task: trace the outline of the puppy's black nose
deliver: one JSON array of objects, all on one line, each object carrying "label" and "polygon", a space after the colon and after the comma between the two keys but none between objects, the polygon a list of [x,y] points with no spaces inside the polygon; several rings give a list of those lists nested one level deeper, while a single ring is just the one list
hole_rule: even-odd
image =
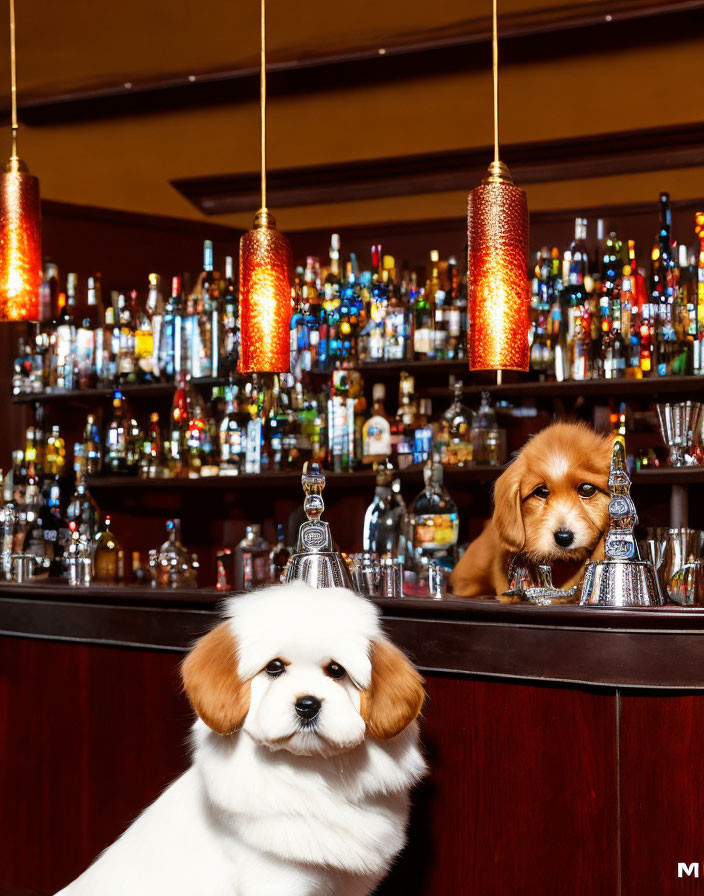
[{"label": "puppy's black nose", "polygon": [[554,532],[554,539],[558,546],[565,548],[569,547],[574,542],[574,534],[571,530],[562,529]]},{"label": "puppy's black nose", "polygon": [[299,697],[295,704],[296,711],[301,718],[307,721],[311,721],[316,718],[321,708],[321,702],[317,698],[310,696]]}]

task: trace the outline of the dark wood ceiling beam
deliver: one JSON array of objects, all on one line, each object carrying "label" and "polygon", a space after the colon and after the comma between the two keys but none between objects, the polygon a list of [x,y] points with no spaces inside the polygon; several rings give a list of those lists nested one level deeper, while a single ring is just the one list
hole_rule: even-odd
[{"label": "dark wood ceiling beam", "polygon": [[[449,191],[472,188],[483,178],[492,155],[490,146],[472,149],[414,155],[384,159],[283,169],[270,169],[267,174],[268,201],[272,208],[280,208]],[[525,184],[704,165],[704,121],[683,126],[604,134],[557,140],[505,145],[502,150],[502,159],[508,164],[517,183]],[[216,215],[257,209],[259,199],[259,174],[248,173],[175,180],[172,185],[206,215]]]},{"label": "dark wood ceiling beam", "polygon": [[[669,42],[686,39],[704,31],[704,16],[694,14],[704,8],[704,0],[608,0],[587,8],[572,5],[501,19],[501,50],[503,64],[528,62],[548,55],[553,58],[593,51],[595,46],[617,46],[624,41],[633,46],[662,41],[664,32]],[[486,67],[490,58],[489,21],[481,19],[466,31],[451,34],[430,32],[386,47],[370,47],[343,53],[272,62],[268,67],[271,96],[328,90],[341,87],[402,80],[418,76],[418,71],[466,71]],[[236,102],[255,98],[258,90],[258,67],[196,73],[191,72],[164,80],[77,91],[20,100],[20,118],[34,126],[74,120],[145,114],[171,109]]]}]

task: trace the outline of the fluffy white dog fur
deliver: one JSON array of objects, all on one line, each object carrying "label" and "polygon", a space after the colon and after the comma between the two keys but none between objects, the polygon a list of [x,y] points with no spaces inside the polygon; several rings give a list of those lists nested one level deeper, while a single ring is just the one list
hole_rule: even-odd
[{"label": "fluffy white dog fur", "polygon": [[[417,746],[417,719],[424,697],[422,681],[405,657],[382,636],[375,605],[345,589],[316,590],[297,583],[272,588],[230,600],[226,620],[198,642],[183,664],[184,687],[199,717],[193,729],[194,762],[81,877],[61,891],[61,896],[365,896],[374,890],[405,843],[411,786],[423,776],[426,766]],[[315,720],[302,720],[295,706],[302,696],[315,698],[321,705]]]}]

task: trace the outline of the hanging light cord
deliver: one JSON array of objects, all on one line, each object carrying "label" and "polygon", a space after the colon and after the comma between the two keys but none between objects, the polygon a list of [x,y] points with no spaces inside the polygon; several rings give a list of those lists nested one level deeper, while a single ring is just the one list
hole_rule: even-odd
[{"label": "hanging light cord", "polygon": [[265,25],[266,17],[265,12],[266,0],[261,0],[260,5],[260,29],[261,47],[260,70],[260,106],[261,128],[261,208],[266,211],[266,93],[266,56]]},{"label": "hanging light cord", "polygon": [[497,4],[498,0],[493,0],[492,35],[492,59],[493,81],[494,142],[494,162],[499,163],[499,137],[498,114],[499,109],[498,96],[498,33]]},{"label": "hanging light cord", "polygon": [[17,109],[16,63],[15,34],[15,9],[14,0],[10,0],[10,36],[11,52],[10,56],[11,62],[11,105],[12,151],[11,159],[17,159],[17,134],[18,130]]}]

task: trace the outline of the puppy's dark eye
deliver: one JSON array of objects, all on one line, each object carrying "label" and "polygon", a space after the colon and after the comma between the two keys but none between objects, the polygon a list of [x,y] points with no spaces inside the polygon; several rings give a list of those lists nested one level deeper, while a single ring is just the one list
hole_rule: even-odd
[{"label": "puppy's dark eye", "polygon": [[265,669],[268,675],[272,677],[277,677],[282,674],[285,670],[285,665],[281,659],[275,659],[268,663]]},{"label": "puppy's dark eye", "polygon": [[340,665],[333,661],[328,664],[325,668],[325,673],[330,677],[334,679],[340,679],[345,676],[346,672],[344,668]]},{"label": "puppy's dark eye", "polygon": [[577,489],[579,495],[585,498],[592,497],[598,491],[597,487],[590,483],[585,482],[580,484]]},{"label": "puppy's dark eye", "polygon": [[532,495],[538,497],[542,499],[547,499],[550,493],[548,488],[544,485],[542,485],[533,490]]}]

